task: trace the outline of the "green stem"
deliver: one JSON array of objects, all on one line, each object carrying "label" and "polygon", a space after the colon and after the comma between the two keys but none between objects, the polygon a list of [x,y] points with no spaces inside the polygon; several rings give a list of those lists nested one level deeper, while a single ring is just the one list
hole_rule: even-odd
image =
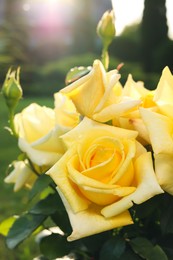
[{"label": "green stem", "polygon": [[102,55],[101,56],[103,65],[106,71],[108,70],[109,65],[109,61],[108,46],[110,45],[106,44],[103,44]]},{"label": "green stem", "polygon": [[18,138],[18,136],[15,129],[14,120],[14,110],[10,109],[9,110],[9,120],[10,128],[12,132],[13,135]]}]

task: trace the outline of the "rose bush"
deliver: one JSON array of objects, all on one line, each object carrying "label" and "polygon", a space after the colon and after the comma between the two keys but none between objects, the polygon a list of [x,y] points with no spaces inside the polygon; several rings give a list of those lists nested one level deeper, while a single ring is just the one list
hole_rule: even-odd
[{"label": "rose bush", "polygon": [[62,136],[62,138],[66,145],[67,151],[57,163],[47,172],[57,185],[57,189],[61,196],[69,216],[73,230],[73,233],[68,238],[69,242],[80,238],[125,225],[131,224],[132,220],[127,210],[135,204],[139,204],[158,194],[163,192],[157,182],[153,168],[151,155],[141,144],[136,141],[137,132],[98,123],[85,117],[80,124],[68,133]]}]

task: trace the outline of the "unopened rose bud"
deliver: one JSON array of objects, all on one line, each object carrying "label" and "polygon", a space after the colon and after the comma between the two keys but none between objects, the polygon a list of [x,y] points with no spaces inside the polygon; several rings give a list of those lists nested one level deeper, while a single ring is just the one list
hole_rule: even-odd
[{"label": "unopened rose bud", "polygon": [[19,67],[16,71],[12,71],[11,73],[11,68],[8,72],[5,79],[2,89],[2,93],[5,99],[6,103],[9,108],[9,109],[13,110],[16,106],[19,100],[21,99],[22,95],[22,89],[20,85],[19,75],[20,71]]},{"label": "unopened rose bud", "polygon": [[108,45],[111,43],[115,36],[116,31],[115,28],[114,18],[114,14],[113,10],[111,11],[106,11],[103,15],[97,26],[97,33],[104,43]]}]

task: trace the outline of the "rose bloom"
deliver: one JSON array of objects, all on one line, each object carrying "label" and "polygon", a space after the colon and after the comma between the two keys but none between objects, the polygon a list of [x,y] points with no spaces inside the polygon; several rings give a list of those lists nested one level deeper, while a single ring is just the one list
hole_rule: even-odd
[{"label": "rose bloom", "polygon": [[135,130],[138,132],[138,140],[144,144],[149,144],[150,142],[148,134],[148,132],[143,121],[139,110],[141,107],[145,108],[149,108],[154,111],[157,110],[157,106],[154,100],[155,92],[154,90],[149,90],[144,87],[144,83],[141,81],[135,82],[132,77],[131,73],[128,77],[126,82],[124,86],[122,96],[126,97],[128,96],[135,100],[140,100],[140,104],[132,109],[123,114],[121,114],[112,118],[112,121],[113,125],[128,129]]},{"label": "rose bloom", "polygon": [[81,123],[63,136],[62,138],[66,145],[67,151],[61,158],[47,173],[53,179],[57,186],[58,191],[66,208],[72,226],[73,232],[68,238],[69,242],[78,239],[118,227],[134,223],[133,222],[130,215],[128,209],[133,206],[133,203],[139,204],[158,194],[163,192],[156,179],[151,156],[141,144],[136,141],[137,132],[99,123],[85,117]]},{"label": "rose bloom", "polygon": [[123,89],[119,81],[120,75],[117,70],[113,70],[106,72],[103,65],[99,60],[95,60],[93,64],[92,70],[86,75],[82,77],[73,83],[62,89],[61,92],[68,96],[73,102],[76,106],[77,110],[81,115],[86,116],[100,122],[105,122],[113,118],[117,115],[123,114],[140,104],[141,100],[135,100],[130,97],[124,97],[122,94]]},{"label": "rose bloom", "polygon": [[21,113],[15,115],[14,122],[16,131],[19,137],[18,145],[21,150],[26,153],[28,157],[31,161],[39,166],[46,165],[51,166],[65,153],[65,148],[61,139],[60,138],[61,135],[67,132],[75,126],[79,121],[79,115],[76,110],[71,100],[61,94],[56,93],[55,96],[55,109],[53,109],[43,106],[34,103],[25,108]]},{"label": "rose bloom", "polygon": [[25,187],[30,189],[33,185],[35,181],[37,178],[36,174],[33,171],[29,166],[28,160],[24,160],[26,161],[14,161],[13,164],[14,169],[12,171],[8,176],[4,179],[5,183],[14,183],[14,191],[16,192],[20,190],[21,188]]},{"label": "rose bloom", "polygon": [[163,71],[163,72],[156,90],[155,93],[154,100],[157,106],[157,110],[153,111],[151,109],[143,108],[140,109],[141,118],[145,124],[154,153],[155,163],[155,169],[158,180],[159,183],[164,190],[173,195],[173,76],[167,66]]}]

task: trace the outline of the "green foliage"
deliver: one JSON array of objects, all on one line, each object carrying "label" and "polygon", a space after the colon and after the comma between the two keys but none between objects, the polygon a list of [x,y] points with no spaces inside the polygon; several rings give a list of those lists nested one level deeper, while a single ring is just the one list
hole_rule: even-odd
[{"label": "green foliage", "polygon": [[143,17],[141,27],[141,44],[142,60],[145,72],[149,72],[153,71],[153,63],[154,59],[153,55],[155,50],[163,43],[168,39],[168,29],[166,17],[166,5],[165,7],[166,0],[161,0],[157,1],[157,5],[155,1],[156,0],[145,0],[145,3]]},{"label": "green foliage", "polygon": [[147,260],[158,260],[156,259],[168,260],[167,256],[161,248],[161,247],[157,245],[153,246],[153,245],[150,241],[145,238],[140,237],[136,237],[130,241],[130,244],[135,253],[142,257],[143,258]]},{"label": "green foliage", "polygon": [[102,248],[100,252],[100,260],[105,260],[109,259],[111,260],[115,260],[119,259],[124,252],[125,250],[125,240],[121,237],[117,236],[113,238],[112,238],[105,243]]},{"label": "green foliage", "polygon": [[8,248],[13,249],[18,245],[25,239],[27,238],[41,225],[45,219],[45,216],[36,214],[26,213],[16,220],[10,229],[6,239],[6,241]]}]

